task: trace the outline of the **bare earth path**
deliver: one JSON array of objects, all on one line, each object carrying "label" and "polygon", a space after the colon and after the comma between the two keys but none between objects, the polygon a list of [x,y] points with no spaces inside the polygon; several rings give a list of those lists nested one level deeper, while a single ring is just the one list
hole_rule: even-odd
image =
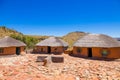
[{"label": "bare earth path", "polygon": [[45,67],[46,66],[40,66],[44,63],[40,62],[36,62],[37,55],[38,56],[45,56],[42,54],[25,54],[27,55],[17,56],[16,55],[10,56],[0,56],[0,80],[120,80],[120,59],[113,61],[112,61],[94,60],[82,58],[78,58],[69,56],[66,54],[61,55],[64,56],[64,63],[52,63]]}]

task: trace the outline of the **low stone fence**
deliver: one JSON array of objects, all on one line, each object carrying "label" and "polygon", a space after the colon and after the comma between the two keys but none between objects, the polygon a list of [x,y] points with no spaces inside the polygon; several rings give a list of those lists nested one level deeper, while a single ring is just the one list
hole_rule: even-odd
[{"label": "low stone fence", "polygon": [[50,61],[54,63],[60,63],[64,62],[64,57],[60,56],[38,56],[36,60],[36,62],[44,62],[46,59],[48,63],[49,61],[50,63]]},{"label": "low stone fence", "polygon": [[54,56],[53,58],[52,56],[52,62],[56,63],[60,63],[64,62],[64,57],[58,57]]}]

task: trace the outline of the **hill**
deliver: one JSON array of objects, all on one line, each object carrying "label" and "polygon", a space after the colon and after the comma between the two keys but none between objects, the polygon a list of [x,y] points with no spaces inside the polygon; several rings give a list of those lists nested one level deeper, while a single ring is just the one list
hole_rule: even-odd
[{"label": "hill", "polygon": [[25,43],[27,46],[27,48],[33,48],[36,43],[40,41],[36,38],[31,36],[29,36],[25,35],[15,30],[11,29],[8,28],[4,26],[0,26],[0,38],[6,36],[10,36]]},{"label": "hill", "polygon": [[0,26],[0,37],[9,36],[10,36],[14,34],[15,35],[23,35],[23,34],[15,30],[11,29],[8,28],[4,26]]},{"label": "hill", "polygon": [[77,31],[76,32],[72,32],[67,34],[68,35],[63,36],[62,39],[66,41],[67,43],[68,41],[69,46],[69,48],[70,46],[71,48],[75,41],[76,41],[80,38],[86,35],[88,33]]}]

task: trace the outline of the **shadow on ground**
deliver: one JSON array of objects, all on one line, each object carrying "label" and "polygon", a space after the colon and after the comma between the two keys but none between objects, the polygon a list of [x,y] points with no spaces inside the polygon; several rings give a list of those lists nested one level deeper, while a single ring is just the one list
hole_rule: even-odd
[{"label": "shadow on ground", "polygon": [[82,58],[90,60],[94,60],[107,61],[120,61],[120,59],[116,58],[111,58],[111,59],[103,57],[104,58],[92,57],[88,57],[77,55],[69,54],[69,56],[78,58]]}]

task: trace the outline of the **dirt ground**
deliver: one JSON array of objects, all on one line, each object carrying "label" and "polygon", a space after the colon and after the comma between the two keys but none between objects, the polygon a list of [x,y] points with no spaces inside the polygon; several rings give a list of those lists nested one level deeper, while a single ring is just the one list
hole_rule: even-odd
[{"label": "dirt ground", "polygon": [[64,62],[62,63],[50,63],[46,66],[42,66],[43,62],[36,62],[37,56],[47,56],[49,55],[41,54],[24,54],[26,55],[22,55],[16,56],[17,55],[0,56],[0,80],[120,80],[120,59],[115,60],[113,61],[97,60],[82,58],[73,57],[66,54],[59,55],[64,57]]}]

